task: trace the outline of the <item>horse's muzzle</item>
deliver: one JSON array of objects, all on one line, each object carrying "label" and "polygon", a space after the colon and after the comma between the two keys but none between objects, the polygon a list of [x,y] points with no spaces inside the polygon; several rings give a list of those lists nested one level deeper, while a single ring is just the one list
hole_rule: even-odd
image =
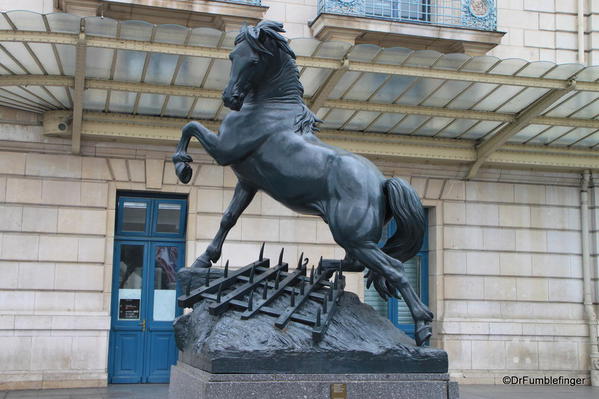
[{"label": "horse's muzzle", "polygon": [[175,162],[175,171],[178,178],[182,183],[187,184],[191,179],[193,172],[192,168],[186,163],[184,162]]}]

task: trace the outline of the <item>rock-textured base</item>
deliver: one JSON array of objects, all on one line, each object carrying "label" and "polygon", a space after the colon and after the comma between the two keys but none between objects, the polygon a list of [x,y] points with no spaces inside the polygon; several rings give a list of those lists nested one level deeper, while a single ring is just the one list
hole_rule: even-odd
[{"label": "rock-textured base", "polygon": [[243,398],[270,399],[318,399],[341,398],[345,396],[332,396],[331,391],[333,384],[345,384],[346,399],[384,398],[389,399],[459,399],[457,383],[449,381],[448,374],[415,373],[405,374],[212,374],[180,362],[171,368],[171,377],[169,389],[169,399],[220,399]]},{"label": "rock-textured base", "polygon": [[[322,341],[316,343],[312,340],[311,327],[292,321],[282,330],[274,326],[275,318],[264,314],[258,314],[247,320],[242,320],[238,311],[230,310],[220,315],[210,315],[207,308],[210,302],[203,301],[195,305],[192,313],[180,317],[175,323],[175,334],[178,348],[182,351],[179,361],[211,373],[257,374],[264,373],[318,374],[327,373],[447,373],[448,368],[447,353],[440,349],[415,346],[413,340],[389,321],[376,313],[373,308],[362,303],[354,293],[346,292],[340,299],[336,312]],[[309,300],[299,312],[305,315],[315,315],[320,304]],[[284,310],[289,304],[289,296],[283,296],[269,306]]]}]

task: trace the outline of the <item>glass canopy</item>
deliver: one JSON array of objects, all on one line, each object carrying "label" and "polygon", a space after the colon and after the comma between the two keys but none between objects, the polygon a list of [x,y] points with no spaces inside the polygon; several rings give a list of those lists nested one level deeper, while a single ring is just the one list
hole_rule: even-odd
[{"label": "glass canopy", "polygon": [[[570,89],[532,118],[508,139],[508,143],[539,146],[599,149],[599,67],[495,58],[490,56],[472,57],[462,54],[444,54],[429,50],[415,51],[403,48],[382,48],[372,45],[353,45],[343,42],[320,42],[314,39],[299,38],[290,40],[296,54],[307,103],[323,121],[322,130],[432,137],[448,139],[485,141],[519,119],[532,106],[557,90]],[[60,13],[43,15],[24,11],[13,11],[0,14],[0,105],[41,113],[46,111],[72,108],[75,75],[79,72],[85,81],[83,111],[200,119],[218,121],[227,114],[219,95],[228,81],[230,65],[227,56],[233,45],[235,32],[223,32],[207,28],[190,29],[177,25],[154,25],[139,21],[117,21],[107,18],[78,16]],[[76,65],[76,50],[81,29],[85,34],[86,55],[84,65]],[[330,90],[322,91],[334,74],[341,74]]]}]

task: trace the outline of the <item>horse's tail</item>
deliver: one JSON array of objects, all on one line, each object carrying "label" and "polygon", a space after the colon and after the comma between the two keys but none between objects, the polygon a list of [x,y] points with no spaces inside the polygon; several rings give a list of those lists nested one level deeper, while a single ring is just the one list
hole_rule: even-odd
[{"label": "horse's tail", "polygon": [[408,183],[401,179],[397,178],[392,178],[384,181],[384,191],[386,194],[388,204],[397,223],[397,229],[393,236],[388,240],[382,249],[387,254],[403,262],[407,261],[415,255],[420,250],[424,238],[425,226],[425,219],[424,210],[420,200],[416,192]]}]

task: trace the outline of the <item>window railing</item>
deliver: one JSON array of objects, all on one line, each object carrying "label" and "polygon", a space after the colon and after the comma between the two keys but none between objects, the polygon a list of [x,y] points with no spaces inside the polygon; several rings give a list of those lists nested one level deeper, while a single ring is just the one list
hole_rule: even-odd
[{"label": "window railing", "polygon": [[403,22],[409,22],[465,28],[488,31],[495,31],[497,26],[496,21],[496,0],[318,0],[318,14],[335,14],[364,17]]}]

